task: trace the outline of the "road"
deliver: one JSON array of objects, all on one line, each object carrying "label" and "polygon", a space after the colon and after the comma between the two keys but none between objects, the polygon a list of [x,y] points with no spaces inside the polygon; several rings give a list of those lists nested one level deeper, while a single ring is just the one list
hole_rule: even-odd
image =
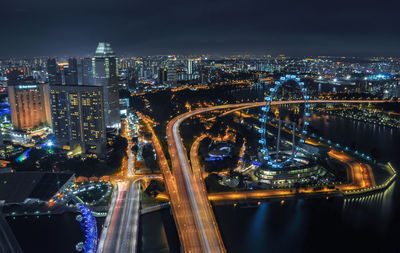
[{"label": "road", "polygon": [[[167,127],[168,148],[172,163],[173,173],[172,174],[159,142],[148,120],[143,115],[139,114],[144,120],[144,122],[152,133],[153,144],[155,148],[166,184],[170,199],[173,213],[181,243],[184,252],[226,252],[212,210],[208,201],[207,194],[200,180],[194,176],[186,154],[187,154],[182,142],[179,131],[179,126],[184,120],[201,113],[217,110],[234,109],[240,110],[242,109],[263,106],[265,102],[250,103],[231,104],[202,108],[180,115],[171,120]],[[378,103],[389,102],[383,100],[313,100],[308,103]],[[296,104],[305,102],[302,100],[296,100],[292,101],[274,101],[270,105]]]},{"label": "road", "polygon": [[161,175],[151,174],[153,175],[135,175],[128,180],[122,181],[119,178],[114,192],[110,207],[105,221],[103,230],[100,239],[97,252],[100,253],[128,253],[137,252],[138,235],[139,231],[140,205],[141,197],[140,183],[146,180],[157,179],[163,179]]},{"label": "road", "polygon": [[196,178],[203,178],[202,173],[201,166],[200,162],[198,158],[198,152],[201,141],[205,139],[209,135],[204,134],[197,138],[196,138],[191,147],[190,154],[190,160],[192,167],[193,173]]},{"label": "road", "polygon": [[187,211],[195,222],[195,228],[197,229],[198,237],[200,240],[202,252],[226,252],[212,209],[210,205],[204,185],[201,181],[201,177],[194,176],[186,154],[187,154],[181,139],[179,129],[180,124],[186,119],[197,114],[210,110],[210,108],[206,108],[186,113],[179,116],[170,121],[167,127],[167,132],[169,151],[171,157],[173,172],[179,192],[184,196],[184,202],[187,207]]},{"label": "road", "polygon": [[197,231],[193,213],[192,212],[191,207],[188,201],[188,197],[183,190],[178,190],[177,183],[173,174],[172,174],[166,158],[156,134],[151,124],[151,120],[139,113],[137,113],[142,119],[144,123],[152,134],[152,140],[157,156],[161,171],[162,171],[166,188],[168,192],[172,210],[183,252],[202,252],[201,242]]},{"label": "road", "polygon": [[[314,191],[312,188],[303,189],[305,188],[299,188],[297,194],[294,190],[286,189],[276,189],[235,192],[224,192],[207,194],[210,201],[231,201],[249,199],[283,198],[290,197],[294,197],[298,194],[319,194],[317,193],[325,194],[336,193],[336,189],[323,189]],[[373,172],[369,165],[358,162],[348,155],[342,152],[332,150],[328,153],[331,158],[336,159],[347,165],[348,169],[349,181],[347,184],[339,185],[335,187],[343,191],[353,190],[375,186],[375,182]],[[202,171],[199,159],[198,158],[198,151],[200,143],[207,135],[201,135],[200,137],[196,138],[192,145],[190,152],[190,159],[194,175],[199,178],[202,178]],[[312,144],[319,144],[311,141],[307,141]]]},{"label": "road", "polygon": [[135,160],[135,155],[132,151],[131,149],[131,145],[129,145],[128,148],[128,165],[127,176],[130,177],[134,176]]},{"label": "road", "polygon": [[[249,199],[283,198],[290,197],[294,197],[298,194],[316,194],[320,193],[323,194],[336,193],[336,189],[329,189],[325,188],[320,190],[315,191],[311,188],[304,189],[300,188],[297,193],[293,190],[287,189],[281,189],[259,190],[243,192],[228,192],[212,193],[208,194],[208,199],[211,201],[231,201]],[[375,186],[375,182],[373,174],[370,167],[365,164],[357,162],[349,156],[343,153],[334,150],[329,153],[329,156],[338,160],[346,164],[349,168],[350,180],[348,184],[340,185],[336,187],[343,191],[353,190],[358,189],[371,187]],[[201,173],[200,163],[198,159],[198,148],[200,141],[206,136],[201,136],[195,140],[192,146],[190,154],[192,166],[195,174]]]},{"label": "road", "polygon": [[140,184],[152,179],[162,180],[164,178],[160,175],[156,174],[139,175],[135,174],[135,162],[136,158],[134,153],[131,149],[131,145],[128,145],[127,150],[128,157],[123,159],[121,167],[121,171],[109,177],[109,180],[114,182],[115,188],[109,209],[98,245],[97,253],[128,253],[137,252],[137,250],[139,227],[141,193]]},{"label": "road", "polygon": [[328,154],[329,156],[338,160],[344,163],[348,166],[348,170],[347,174],[350,175],[350,179],[351,183],[349,184],[341,185],[337,187],[341,190],[356,190],[356,189],[372,187],[376,185],[373,173],[371,167],[367,164],[362,163],[355,160],[351,157],[344,153],[335,150],[331,150]]},{"label": "road", "polygon": [[140,191],[139,180],[131,181],[118,183],[118,191],[113,209],[109,211],[112,212],[109,224],[105,223],[106,234],[101,236],[98,249],[98,253],[127,253],[136,252],[137,248],[138,228],[138,224],[140,212],[139,208],[140,206]]}]

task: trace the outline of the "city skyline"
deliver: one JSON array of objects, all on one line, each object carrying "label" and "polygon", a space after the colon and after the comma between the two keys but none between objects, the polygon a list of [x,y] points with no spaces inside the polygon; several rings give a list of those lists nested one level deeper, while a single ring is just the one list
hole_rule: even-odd
[{"label": "city skyline", "polygon": [[223,0],[216,2],[184,2],[180,1],[166,2],[159,1],[145,2],[130,2],[118,1],[111,4],[104,1],[71,1],[67,4],[50,1],[21,1],[17,3],[7,2],[2,5],[0,23],[3,30],[12,31],[5,36],[0,43],[1,48],[0,57],[44,55],[52,56],[69,55],[87,56],[93,52],[95,44],[99,41],[109,41],[120,55],[138,56],[164,54],[265,54],[308,55],[380,56],[400,56],[400,35],[397,28],[399,24],[396,14],[399,4],[382,1],[378,4],[368,1],[338,1],[334,4],[311,1],[305,2],[288,1],[284,2],[271,2],[251,1],[244,4],[238,0],[228,1]]},{"label": "city skyline", "polygon": [[400,2],[360,0],[317,1],[225,0],[185,1],[181,0],[115,1],[96,0],[42,1],[20,0],[3,2],[0,8],[0,27],[3,35],[0,41],[0,180],[0,253],[46,252],[125,253],[147,252],[216,253],[269,252],[398,252],[400,248],[396,235],[400,233],[399,169],[400,117],[400,39],[398,12]]}]

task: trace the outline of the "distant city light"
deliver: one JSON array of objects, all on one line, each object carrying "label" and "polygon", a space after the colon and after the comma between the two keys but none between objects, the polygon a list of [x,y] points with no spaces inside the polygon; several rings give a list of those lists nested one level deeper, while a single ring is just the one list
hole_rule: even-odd
[{"label": "distant city light", "polygon": [[47,147],[52,147],[54,144],[50,139],[46,144]]}]

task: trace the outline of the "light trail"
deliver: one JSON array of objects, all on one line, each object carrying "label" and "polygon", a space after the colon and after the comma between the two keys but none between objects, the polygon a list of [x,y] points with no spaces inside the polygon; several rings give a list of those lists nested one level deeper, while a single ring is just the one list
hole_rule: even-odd
[{"label": "light trail", "polygon": [[218,227],[215,221],[215,218],[209,204],[206,191],[201,185],[198,177],[196,180],[191,171],[192,171],[187,158],[185,149],[183,146],[179,132],[179,127],[182,121],[198,113],[198,110],[178,116],[175,118],[168,124],[167,133],[169,147],[173,168],[174,176],[176,180],[179,191],[184,192],[188,199],[186,201],[191,207],[191,214],[197,228],[198,237],[200,238],[202,252],[224,252],[226,251],[221,238]]},{"label": "light trail", "polygon": [[[138,112],[137,114],[142,118],[148,129],[152,134],[152,141],[157,154],[159,165],[164,177],[164,181],[169,195],[169,199],[171,203],[172,212],[174,217],[183,252],[202,252],[201,244],[196,225],[190,204],[188,201],[189,198],[186,192],[179,189],[177,185],[183,185],[180,182],[181,177],[175,178],[172,174],[161,145],[152,127],[148,118]],[[170,153],[171,157],[173,157],[174,153]]]},{"label": "light trail", "polygon": [[[160,143],[148,121],[143,116],[141,116],[152,133],[153,144],[155,148],[164,177],[169,194],[172,208],[182,246],[184,252],[226,252],[212,210],[208,201],[207,194],[205,190],[191,172],[192,171],[187,158],[187,154],[180,137],[179,126],[183,121],[198,114],[211,111],[228,109],[241,110],[265,105],[265,102],[231,104],[202,108],[180,115],[170,121],[167,127],[168,147],[172,163],[173,173],[173,177],[164,155]],[[390,102],[384,100],[308,100],[308,103],[377,103]],[[302,100],[295,100],[291,101],[273,101],[270,105],[296,104],[305,102]],[[240,198],[246,194],[230,193],[232,198]],[[287,196],[294,193],[284,191],[274,193]],[[265,193],[252,192],[253,195],[263,197]],[[227,197],[225,194],[222,198]]]},{"label": "light trail", "polygon": [[102,253],[132,253],[137,252],[138,237],[139,229],[138,230],[140,214],[140,181],[147,179],[161,179],[161,176],[149,175],[147,176],[137,176],[131,181],[120,182],[117,184],[118,188],[116,195],[112,200],[110,207],[109,213],[106,218],[105,225],[102,232],[97,252]]},{"label": "light trail", "polygon": [[127,176],[130,177],[134,176],[135,160],[135,156],[132,151],[131,148],[132,147],[128,145],[128,169]]}]

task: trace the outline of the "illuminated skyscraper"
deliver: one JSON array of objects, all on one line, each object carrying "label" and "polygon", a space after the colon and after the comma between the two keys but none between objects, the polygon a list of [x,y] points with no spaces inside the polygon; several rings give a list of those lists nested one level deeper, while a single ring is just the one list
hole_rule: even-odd
[{"label": "illuminated skyscraper", "polygon": [[72,58],[71,56],[68,61],[68,67],[66,68],[64,68],[65,78],[65,84],[68,85],[77,85],[78,83],[78,75],[77,62],[76,58]]},{"label": "illuminated skyscraper", "polygon": [[43,125],[50,125],[51,122],[49,96],[49,88],[48,84],[39,84],[33,79],[22,79],[18,73],[23,73],[23,70],[12,70],[8,72],[8,96],[11,112],[11,117],[14,128],[24,130],[28,130]]},{"label": "illuminated skyscraper", "polygon": [[51,108],[53,131],[55,136],[56,143],[68,150],[75,150],[80,147],[82,152],[86,154],[93,153],[100,157],[104,157],[106,149],[106,131],[104,117],[103,88],[98,86],[90,86],[76,85],[72,86],[64,85],[51,85],[50,90]]},{"label": "illuminated skyscraper", "polygon": [[49,58],[47,61],[47,68],[49,83],[52,84],[61,84],[61,75],[55,58]]},{"label": "illuminated skyscraper", "polygon": [[24,71],[21,69],[10,69],[6,71],[7,75],[7,82],[8,86],[12,85],[16,85],[24,83],[25,81]]},{"label": "illuminated skyscraper", "polygon": [[170,56],[168,60],[167,61],[166,65],[167,73],[167,82],[170,86],[175,87],[177,83],[177,75],[176,64],[176,60],[175,56]]},{"label": "illuminated skyscraper", "polygon": [[81,65],[82,69],[81,74],[82,72],[82,84],[85,85],[93,85],[93,71],[92,62],[92,58],[90,58],[86,57],[81,60]]},{"label": "illuminated skyscraper", "polygon": [[193,74],[193,64],[194,60],[192,59],[188,59],[187,66],[187,74],[189,75]]},{"label": "illuminated skyscraper", "polygon": [[159,71],[158,75],[159,83],[161,84],[165,84],[167,80],[167,69],[165,68],[160,68]]},{"label": "illuminated skyscraper", "polygon": [[114,51],[112,49],[109,43],[99,42],[98,46],[96,50],[95,55],[92,61],[93,73],[94,81],[94,85],[101,86],[104,88],[105,122],[107,127],[112,127],[120,124],[120,115],[118,85],[117,69],[117,65]]}]

